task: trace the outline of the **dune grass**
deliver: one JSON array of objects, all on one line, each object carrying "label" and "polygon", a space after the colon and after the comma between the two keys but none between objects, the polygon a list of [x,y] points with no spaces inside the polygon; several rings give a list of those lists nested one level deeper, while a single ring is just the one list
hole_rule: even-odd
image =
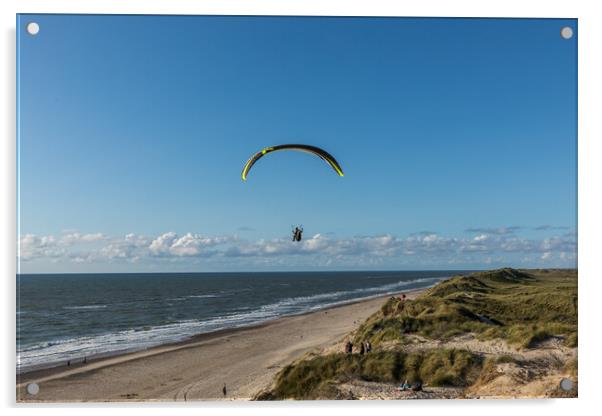
[{"label": "dune grass", "polygon": [[466,276],[458,276],[437,285],[415,300],[402,301],[398,298],[390,298],[378,313],[369,318],[356,332],[355,341],[369,340],[375,345],[387,341],[401,341],[406,334],[416,334],[435,339],[446,339],[465,333],[474,333],[481,339],[501,338],[522,348],[530,348],[553,336],[563,336],[567,346],[577,346],[577,276],[575,270],[532,271],[526,272],[510,269],[502,269],[497,271],[476,273]]},{"label": "dune grass", "polygon": [[467,386],[477,378],[480,373],[482,362],[481,358],[467,351],[448,349],[438,349],[419,352],[408,353],[393,350],[373,352],[365,355],[339,353],[305,359],[287,366],[278,374],[274,388],[270,391],[261,394],[255,399],[262,400],[278,400],[290,398],[299,399],[337,399],[340,393],[336,387],[337,384],[355,379],[378,382],[393,383],[421,381],[431,386]]},{"label": "dune grass", "polygon": [[579,359],[575,358],[569,361],[568,361],[564,367],[564,369],[568,374],[572,376],[576,376],[578,372],[578,360]]}]

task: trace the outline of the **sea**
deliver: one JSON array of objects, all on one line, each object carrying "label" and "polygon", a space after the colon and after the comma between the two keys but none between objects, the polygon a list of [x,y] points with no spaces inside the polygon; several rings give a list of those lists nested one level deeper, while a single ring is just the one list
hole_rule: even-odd
[{"label": "sea", "polygon": [[63,365],[68,361],[76,363],[89,358],[145,349],[158,345],[182,341],[195,335],[226,329],[253,325],[284,316],[300,314],[364,299],[432,286],[441,280],[466,271],[396,271],[362,272],[347,272],[202,273],[112,274],[22,274],[17,276],[17,369],[19,373],[41,368]]}]

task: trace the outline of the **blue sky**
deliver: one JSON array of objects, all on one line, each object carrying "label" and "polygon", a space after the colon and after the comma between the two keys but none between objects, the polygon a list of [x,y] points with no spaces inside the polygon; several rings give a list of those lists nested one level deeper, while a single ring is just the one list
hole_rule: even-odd
[{"label": "blue sky", "polygon": [[[479,19],[329,18],[22,15],[18,17],[19,68],[20,264],[22,272],[168,271],[363,269],[425,269],[570,266],[576,265],[576,194],[577,38],[562,39],[559,29],[568,25],[577,33],[576,19]],[[239,174],[247,158],[264,146],[291,142],[318,145],[335,155],[346,175],[338,178],[323,161],[303,153],[279,152],[257,162],[245,184]],[[288,240],[291,224],[304,224],[306,241],[297,245]],[[40,24],[39,35],[27,35],[25,25],[32,20]]]}]

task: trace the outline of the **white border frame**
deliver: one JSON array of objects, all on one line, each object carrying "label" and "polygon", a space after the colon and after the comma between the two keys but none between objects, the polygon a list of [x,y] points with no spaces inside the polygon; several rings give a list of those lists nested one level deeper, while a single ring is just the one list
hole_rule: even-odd
[{"label": "white border frame", "polygon": [[1,155],[2,234],[0,252],[4,272],[2,277],[4,301],[3,305],[1,389],[4,406],[13,408],[9,412],[42,410],[47,415],[81,414],[83,405],[53,405],[41,406],[15,405],[15,340],[16,203],[15,62],[15,13],[170,14],[305,15],[465,17],[559,17],[579,19],[579,150],[578,182],[579,186],[579,283],[580,337],[579,399],[482,401],[358,402],[333,403],[329,402],[231,403],[227,405],[215,403],[202,403],[191,406],[160,404],[114,405],[88,405],[84,411],[91,414],[106,414],[108,406],[113,411],[150,415],[164,415],[167,410],[196,415],[211,408],[211,414],[237,414],[244,410],[254,414],[282,414],[332,413],[336,409],[351,415],[374,412],[460,413],[464,415],[486,413],[493,415],[521,411],[563,415],[580,413],[594,407],[599,391],[602,369],[599,349],[602,345],[598,321],[602,276],[596,271],[597,238],[600,234],[601,184],[600,142],[602,138],[599,112],[601,62],[602,19],[593,2],[508,0],[504,1],[436,0],[409,2],[378,0],[322,0],[318,2],[295,0],[207,0],[194,2],[190,0],[89,0],[83,1],[55,0],[51,2],[39,0],[6,0],[0,2],[3,30],[2,90],[5,95],[0,103],[4,133]]}]

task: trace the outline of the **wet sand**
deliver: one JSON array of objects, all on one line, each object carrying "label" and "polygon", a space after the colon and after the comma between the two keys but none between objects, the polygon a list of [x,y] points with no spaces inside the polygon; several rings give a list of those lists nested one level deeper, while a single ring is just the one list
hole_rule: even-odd
[{"label": "wet sand", "polygon": [[[338,341],[355,329],[369,316],[378,310],[390,295],[335,307],[301,315],[280,318],[257,326],[222,331],[198,336],[186,341],[145,350],[90,361],[86,364],[58,367],[17,375],[17,402],[145,401],[247,400],[270,385],[279,369],[312,350],[327,347]],[[26,392],[26,385],[33,382],[39,383],[39,394],[31,395]],[[409,298],[417,296],[422,290],[406,292]],[[228,394],[224,396],[222,390],[225,383]]]}]

